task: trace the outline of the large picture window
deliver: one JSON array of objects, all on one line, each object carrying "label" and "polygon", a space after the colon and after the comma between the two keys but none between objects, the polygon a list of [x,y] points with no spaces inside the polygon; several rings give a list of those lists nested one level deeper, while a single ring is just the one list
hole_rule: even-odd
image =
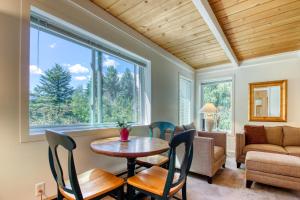
[{"label": "large picture window", "polygon": [[[232,127],[232,81],[231,79],[229,80],[224,80],[208,82],[201,83],[201,107],[205,105],[207,103],[212,103],[216,106],[217,110],[217,114],[215,120],[215,129],[219,131],[225,131],[229,133],[231,133]],[[201,114],[201,120],[202,128],[204,125],[203,114]]]},{"label": "large picture window", "polygon": [[117,121],[124,120],[133,124],[143,124],[144,67],[140,62],[122,55],[111,52],[101,48],[95,43],[66,30],[41,21],[36,15],[31,16],[30,37],[30,55],[29,120],[31,133],[47,128],[81,128],[103,126],[113,126]]}]

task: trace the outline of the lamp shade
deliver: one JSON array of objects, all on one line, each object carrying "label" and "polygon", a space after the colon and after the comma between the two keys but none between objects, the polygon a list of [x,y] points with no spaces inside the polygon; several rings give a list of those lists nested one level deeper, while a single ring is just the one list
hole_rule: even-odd
[{"label": "lamp shade", "polygon": [[206,103],[200,110],[201,113],[216,113],[217,112],[217,108],[213,105],[215,104],[210,103]]}]

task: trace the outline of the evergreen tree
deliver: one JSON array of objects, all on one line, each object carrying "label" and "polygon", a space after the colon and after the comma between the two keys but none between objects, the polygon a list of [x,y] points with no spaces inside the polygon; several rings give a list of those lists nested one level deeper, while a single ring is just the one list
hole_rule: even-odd
[{"label": "evergreen tree", "polygon": [[129,121],[133,121],[133,116],[134,96],[134,88],[135,90],[134,83],[134,78],[131,72],[127,67],[124,73],[121,78],[120,83],[120,87],[121,91],[117,101],[121,111],[120,110],[119,115],[122,119],[122,120]]},{"label": "evergreen tree", "polygon": [[118,73],[115,67],[111,66],[109,66],[105,75],[103,78],[103,91],[105,94],[109,99],[110,100],[114,100],[117,96],[120,90],[120,85],[119,80]]},{"label": "evergreen tree", "polygon": [[74,122],[77,123],[88,123],[89,121],[90,113],[89,96],[89,92],[88,88],[84,90],[82,86],[78,86],[80,87],[76,88],[73,94],[72,99],[71,105],[72,109],[72,112],[76,121]]},{"label": "evergreen tree", "polygon": [[131,100],[133,100],[134,88],[134,78],[131,72],[127,67],[124,73],[121,78],[120,83],[121,94],[122,96]]},{"label": "evergreen tree", "polygon": [[51,121],[54,123],[62,123],[63,118],[71,115],[70,110],[70,103],[72,99],[72,95],[74,90],[70,84],[71,79],[71,75],[69,71],[64,69],[61,65],[56,64],[54,67],[46,71],[45,74],[41,76],[40,81],[40,85],[36,86],[34,90],[35,102],[36,104],[40,105],[40,112],[42,112],[46,121]]}]

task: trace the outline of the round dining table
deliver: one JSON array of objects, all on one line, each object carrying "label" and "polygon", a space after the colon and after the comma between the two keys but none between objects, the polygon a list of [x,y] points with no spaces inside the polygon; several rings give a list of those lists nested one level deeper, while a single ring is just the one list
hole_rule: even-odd
[{"label": "round dining table", "polygon": [[[157,138],[151,137],[147,137],[131,136],[128,141],[124,142],[120,141],[120,137],[116,137],[101,139],[94,141],[90,145],[91,149],[96,153],[108,156],[127,158],[127,177],[131,177],[134,176],[135,172],[136,158],[140,157],[144,157],[159,154],[165,152],[169,150],[169,145],[168,141]],[[132,199],[132,195],[134,194],[134,190],[129,186],[127,191],[128,199]]]}]

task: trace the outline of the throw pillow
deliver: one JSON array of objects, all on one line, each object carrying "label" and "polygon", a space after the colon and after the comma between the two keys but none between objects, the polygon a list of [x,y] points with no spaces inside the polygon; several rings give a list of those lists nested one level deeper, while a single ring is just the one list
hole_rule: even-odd
[{"label": "throw pillow", "polygon": [[175,128],[174,135],[178,134],[179,133],[186,131],[185,130],[183,126],[176,126]]},{"label": "throw pillow", "polygon": [[266,144],[267,142],[267,140],[264,126],[259,126],[245,125],[244,128],[245,132],[246,144]]},{"label": "throw pillow", "polygon": [[196,129],[195,126],[194,122],[191,123],[186,125],[183,125],[183,127],[185,130]]},{"label": "throw pillow", "polygon": [[300,128],[292,127],[288,126],[284,126],[283,128],[284,136],[283,142],[283,146],[300,146]]}]

